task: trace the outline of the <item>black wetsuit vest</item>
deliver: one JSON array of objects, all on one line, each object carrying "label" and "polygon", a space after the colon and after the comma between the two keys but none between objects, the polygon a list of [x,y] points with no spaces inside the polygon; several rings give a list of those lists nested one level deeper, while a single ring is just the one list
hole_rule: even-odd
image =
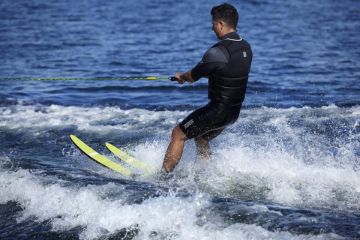
[{"label": "black wetsuit vest", "polygon": [[202,60],[192,71],[193,78],[196,80],[204,76],[209,78],[208,96],[211,101],[221,103],[230,106],[239,106],[240,108],[244,99],[252,60],[252,51],[249,43],[240,37],[235,31],[224,36],[223,39],[211,47],[205,54]]},{"label": "black wetsuit vest", "polygon": [[252,58],[252,52],[249,44],[243,39],[233,39],[227,38],[214,45],[213,47],[222,46],[227,50],[228,56],[228,62],[221,68],[213,73],[209,77],[209,86],[208,97],[213,101],[224,103],[224,104],[234,106],[241,105],[244,99],[248,80],[248,75],[250,71],[251,64]]}]

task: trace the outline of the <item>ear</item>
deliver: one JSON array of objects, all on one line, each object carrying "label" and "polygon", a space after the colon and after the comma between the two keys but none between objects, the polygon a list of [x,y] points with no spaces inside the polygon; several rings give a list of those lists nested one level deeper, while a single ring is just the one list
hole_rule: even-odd
[{"label": "ear", "polygon": [[220,24],[220,29],[223,29],[226,25],[227,24],[223,21],[221,19],[218,23]]}]

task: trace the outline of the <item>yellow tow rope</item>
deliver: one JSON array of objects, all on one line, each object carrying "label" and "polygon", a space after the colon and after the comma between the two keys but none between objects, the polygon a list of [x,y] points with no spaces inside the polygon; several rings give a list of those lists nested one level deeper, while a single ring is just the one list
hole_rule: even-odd
[{"label": "yellow tow rope", "polygon": [[174,78],[173,77],[161,76],[128,76],[124,77],[121,76],[117,77],[0,77],[0,80],[23,80],[44,81],[57,81],[78,80],[85,80],[83,81],[92,80],[151,80],[172,80],[173,82]]}]

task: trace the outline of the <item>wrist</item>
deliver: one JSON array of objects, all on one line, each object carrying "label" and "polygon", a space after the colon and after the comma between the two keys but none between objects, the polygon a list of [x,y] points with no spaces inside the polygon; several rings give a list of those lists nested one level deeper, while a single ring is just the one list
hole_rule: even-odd
[{"label": "wrist", "polygon": [[183,80],[192,83],[190,82],[194,82],[194,81],[191,75],[191,71],[189,71],[183,74],[181,75],[183,76],[181,76]]}]

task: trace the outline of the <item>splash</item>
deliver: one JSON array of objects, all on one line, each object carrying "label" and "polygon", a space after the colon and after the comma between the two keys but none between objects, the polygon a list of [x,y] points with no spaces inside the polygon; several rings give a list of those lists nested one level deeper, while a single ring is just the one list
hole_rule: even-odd
[{"label": "splash", "polygon": [[139,204],[128,204],[124,201],[126,192],[122,192],[111,199],[106,197],[120,187],[116,184],[110,183],[99,186],[89,185],[81,187],[69,186],[54,182],[49,184],[49,180],[24,170],[13,172],[0,172],[0,186],[1,190],[0,203],[4,204],[9,201],[14,201],[20,204],[23,210],[18,222],[23,221],[30,217],[35,217],[39,222],[51,219],[52,231],[59,232],[66,231],[81,225],[83,230],[80,234],[80,239],[95,239],[102,236],[114,236],[120,231],[125,231],[134,235],[134,239],[246,239],[339,239],[337,235],[330,234],[314,236],[301,235],[297,236],[286,232],[271,232],[253,224],[225,224],[214,216],[209,219],[201,218],[200,212],[209,205],[209,198],[207,194],[198,193],[188,198],[180,198],[171,193],[167,195],[148,199]]}]

